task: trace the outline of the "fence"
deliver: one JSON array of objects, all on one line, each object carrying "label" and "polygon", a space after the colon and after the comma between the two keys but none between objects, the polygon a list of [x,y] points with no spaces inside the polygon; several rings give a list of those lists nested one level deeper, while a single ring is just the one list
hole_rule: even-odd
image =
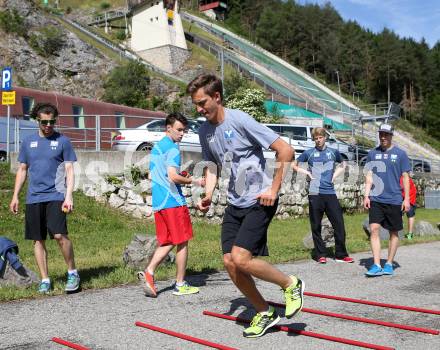
[{"label": "fence", "polygon": [[[123,131],[130,130],[138,130],[140,134],[145,131],[145,135],[137,136],[131,135],[134,137],[132,141],[142,143],[141,138],[145,137],[144,141],[148,141],[148,132],[163,132],[164,130],[157,129],[153,130],[139,128],[154,119],[142,116],[100,115],[84,115],[80,116],[72,115],[60,115],[55,126],[56,129],[70,138],[75,148],[80,149],[97,151],[106,150],[111,150],[114,142],[114,137]],[[9,148],[11,151],[18,152],[20,143],[25,136],[38,130],[38,126],[35,122],[21,120],[16,117],[12,117],[10,125],[10,143]],[[346,156],[347,160],[354,161],[360,165],[364,165],[366,161],[366,157],[369,149],[358,146],[359,147],[340,141],[334,140],[338,142],[330,144],[332,147],[337,149]],[[416,172],[440,172],[440,162],[437,162],[409,154],[412,170]],[[308,136],[305,140],[303,136],[288,134],[283,135],[288,143],[294,147],[298,144],[300,149],[313,147],[313,141]],[[0,158],[3,158],[7,150],[6,139],[2,134],[0,141]],[[81,127],[74,124],[82,124]]]}]

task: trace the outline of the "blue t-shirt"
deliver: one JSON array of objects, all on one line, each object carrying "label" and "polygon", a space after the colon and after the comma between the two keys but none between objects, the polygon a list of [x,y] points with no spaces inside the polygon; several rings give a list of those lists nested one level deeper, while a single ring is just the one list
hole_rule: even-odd
[{"label": "blue t-shirt", "polygon": [[411,169],[410,162],[406,152],[395,146],[394,146],[389,149],[384,151],[379,147],[369,151],[365,168],[373,173],[373,185],[370,194],[370,200],[386,204],[402,205],[402,197],[400,183],[400,178],[404,172],[409,172]]},{"label": "blue t-shirt", "polygon": [[257,202],[256,196],[270,188],[273,178],[266,173],[266,161],[263,154],[263,148],[268,149],[272,143],[278,139],[279,135],[260,123],[243,111],[224,108],[225,118],[222,123],[215,125],[207,121],[199,128],[199,135],[203,159],[214,163],[222,167],[223,171],[229,175],[228,194],[228,203],[241,208],[248,208]]},{"label": "blue t-shirt", "polygon": [[21,145],[18,160],[21,163],[28,164],[29,184],[25,203],[30,204],[53,201],[64,201],[66,190],[64,162],[75,162],[77,159],[69,138],[55,131],[50,137],[41,137],[38,133],[25,137]]},{"label": "blue t-shirt", "polygon": [[309,192],[310,195],[325,194],[335,194],[334,186],[332,180],[335,168],[335,163],[341,163],[343,160],[339,151],[328,147],[325,147],[321,150],[315,147],[304,151],[297,159],[298,162],[308,162],[309,170],[311,172],[314,179],[310,181]]},{"label": "blue t-shirt", "polygon": [[181,186],[171,181],[168,177],[168,167],[176,167],[178,173],[179,171],[181,163],[181,158],[178,145],[172,141],[170,137],[166,136],[156,143],[151,152],[150,165],[150,169],[152,181],[152,203],[153,211],[158,211],[164,209],[178,207],[186,205],[186,200],[182,193]]}]

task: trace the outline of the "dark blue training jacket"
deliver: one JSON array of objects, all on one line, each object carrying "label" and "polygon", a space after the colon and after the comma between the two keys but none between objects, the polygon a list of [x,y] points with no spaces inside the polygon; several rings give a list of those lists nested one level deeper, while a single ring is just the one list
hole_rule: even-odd
[{"label": "dark blue training jacket", "polygon": [[8,261],[12,267],[16,270],[21,269],[22,265],[17,255],[18,253],[18,247],[16,243],[9,239],[5,237],[0,236],[0,277],[3,277],[3,272],[6,267],[6,262]]}]

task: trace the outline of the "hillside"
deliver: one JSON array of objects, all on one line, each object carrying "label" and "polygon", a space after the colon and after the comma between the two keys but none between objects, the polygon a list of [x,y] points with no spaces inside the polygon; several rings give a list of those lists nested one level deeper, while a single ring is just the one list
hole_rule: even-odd
[{"label": "hillside", "polygon": [[81,40],[77,35],[67,30],[57,21],[47,13],[43,13],[33,2],[26,0],[2,0],[0,4],[0,10],[3,15],[11,14],[15,15],[16,25],[7,33],[3,25],[0,29],[0,49],[2,53],[0,57],[0,66],[13,66],[15,84],[26,87],[47,90],[53,90],[66,94],[90,98],[99,98],[102,93],[102,82],[106,74],[115,67],[116,63],[90,45]]}]

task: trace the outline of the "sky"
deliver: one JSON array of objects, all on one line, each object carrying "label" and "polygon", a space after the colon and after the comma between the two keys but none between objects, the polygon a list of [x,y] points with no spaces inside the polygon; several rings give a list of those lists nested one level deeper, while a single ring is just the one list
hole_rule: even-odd
[{"label": "sky", "polygon": [[423,37],[431,48],[440,38],[440,0],[296,0],[296,2],[301,4],[308,3],[317,3],[321,5],[329,1],[335,9],[336,9],[344,20],[354,20],[363,27],[367,28],[376,33],[381,32],[385,26],[401,37],[411,37],[419,42]]}]

